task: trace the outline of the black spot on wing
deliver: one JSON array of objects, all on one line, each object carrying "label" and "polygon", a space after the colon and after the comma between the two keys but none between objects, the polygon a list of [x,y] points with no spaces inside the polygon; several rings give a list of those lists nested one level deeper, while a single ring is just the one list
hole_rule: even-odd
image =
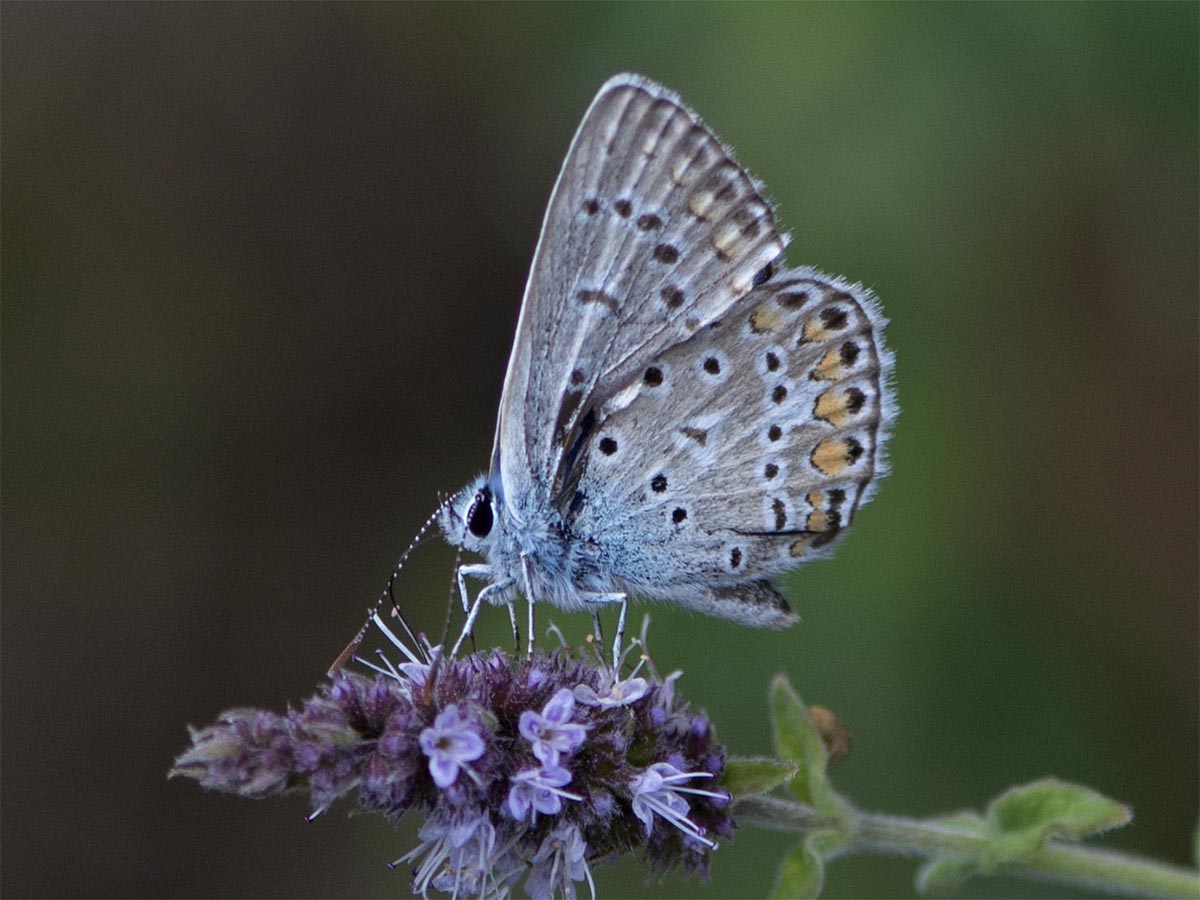
[{"label": "black spot on wing", "polygon": [[826,330],[833,331],[841,330],[845,328],[848,320],[848,314],[844,308],[833,306],[822,309],[818,314],[822,325]]},{"label": "black spot on wing", "polygon": [[683,305],[686,299],[683,291],[674,285],[668,285],[661,289],[660,296],[668,307],[674,309]]},{"label": "black spot on wing", "polygon": [[619,300],[606,292],[594,290],[581,290],[576,295],[576,299],[582,304],[599,304],[608,307],[611,312],[616,313],[619,311],[620,304]]},{"label": "black spot on wing", "polygon": [[672,245],[668,244],[657,244],[653,252],[654,259],[663,264],[673,264],[678,261],[680,254],[678,249]]}]

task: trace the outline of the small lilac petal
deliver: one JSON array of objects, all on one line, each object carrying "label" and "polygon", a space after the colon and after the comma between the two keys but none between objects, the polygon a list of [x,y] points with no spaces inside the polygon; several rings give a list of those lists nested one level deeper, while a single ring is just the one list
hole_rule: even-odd
[{"label": "small lilac petal", "polygon": [[439,734],[432,728],[427,728],[422,730],[419,736],[419,744],[423,753],[428,756],[431,756],[438,752],[438,748]]},{"label": "small lilac petal", "polygon": [[456,781],[460,766],[458,762],[449,755],[439,753],[430,757],[429,768],[435,784],[440,788],[447,788]]},{"label": "small lilac petal", "polygon": [[651,833],[653,821],[653,812],[644,798],[646,795],[653,796],[662,790],[662,776],[651,769],[644,772],[635,778],[631,786],[633,795],[632,809],[635,815],[645,827],[647,834]]},{"label": "small lilac petal", "polygon": [[574,689],[574,695],[577,701],[589,706],[598,706],[602,705],[601,696],[590,686],[586,684],[579,684]]},{"label": "small lilac petal", "polygon": [[558,726],[557,731],[561,741],[565,742],[567,746],[561,749],[573,751],[579,747],[585,741],[586,737],[587,729],[585,725],[578,723],[565,723]]},{"label": "small lilac petal", "polygon": [[531,796],[532,792],[528,784],[514,783],[510,789],[507,800],[508,809],[512,817],[521,822],[526,818],[532,801]]},{"label": "small lilac petal", "polygon": [[533,791],[533,796],[532,800],[534,808],[540,813],[548,815],[554,815],[561,811],[562,807],[562,803],[560,797],[550,791],[543,788],[538,788]]},{"label": "small lilac petal", "polygon": [[562,688],[548,702],[543,709],[542,718],[548,722],[558,724],[569,721],[575,705],[574,697],[570,689]]},{"label": "small lilac petal", "polygon": [[468,762],[476,760],[484,753],[486,746],[481,737],[473,731],[462,731],[454,737],[456,755],[459,760]]},{"label": "small lilac petal", "polygon": [[557,787],[563,787],[570,783],[573,777],[570,771],[562,767],[548,767],[541,771],[539,779],[542,783]]},{"label": "small lilac petal", "polygon": [[462,720],[457,705],[451,705],[442,710],[435,721],[434,727],[442,731],[452,731],[457,729],[462,725]]},{"label": "small lilac petal", "polygon": [[407,679],[411,686],[418,687],[423,686],[428,676],[431,666],[420,663],[402,663],[396,667]]},{"label": "small lilac petal", "polygon": [[612,693],[614,702],[620,705],[631,703],[641,698],[647,694],[650,688],[650,684],[647,680],[640,677],[635,677],[615,684]]},{"label": "small lilac petal", "polygon": [[530,710],[524,710],[519,717],[519,731],[523,738],[531,742],[537,741],[540,736],[540,729],[541,717],[537,712]]},{"label": "small lilac petal", "polygon": [[532,751],[535,757],[545,766],[551,768],[556,767],[559,762],[559,751],[552,745],[543,741],[535,741],[532,746]]}]

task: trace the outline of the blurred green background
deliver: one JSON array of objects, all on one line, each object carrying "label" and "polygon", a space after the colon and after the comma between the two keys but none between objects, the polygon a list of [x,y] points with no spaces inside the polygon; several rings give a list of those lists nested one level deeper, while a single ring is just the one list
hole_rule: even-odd
[{"label": "blurred green background", "polygon": [[[732,753],[770,752],[764,693],[772,673],[786,671],[807,700],[835,709],[855,739],[835,783],[864,808],[918,815],[977,805],[1011,784],[1054,773],[1133,804],[1136,822],[1104,843],[1185,863],[1198,808],[1198,8],[1197,4],[945,5],[85,5],[5,3],[2,38],[3,538],[2,891],[5,896],[400,896],[408,878],[383,866],[414,845],[415,819],[395,831],[377,817],[346,817],[350,803],[308,826],[304,799],[246,803],[164,777],[187,732],[230,705],[282,706],[307,696],[358,624],[404,546],[438,500],[486,465],[502,376],[544,204],[573,131],[596,88],[616,71],[637,70],[678,90],[768,186],[794,239],[788,258],[866,282],[885,303],[902,412],[892,445],[894,471],[833,560],[807,566],[786,583],[804,622],[785,634],[760,634],[656,606],[650,644],[662,669],[683,668],[682,690],[710,712]],[[634,863],[598,870],[603,896],[761,897],[790,836],[745,830],[716,853],[710,884],[675,878],[648,888]],[[828,896],[911,896],[914,861],[860,857],[830,867]],[[420,628],[440,629],[453,554],[442,545],[417,555],[399,590]],[[967,886],[970,896],[1058,894],[1048,885],[991,879]],[[506,642],[506,616],[497,610],[480,633],[483,642]],[[558,614],[554,620],[578,638],[587,621]]]}]

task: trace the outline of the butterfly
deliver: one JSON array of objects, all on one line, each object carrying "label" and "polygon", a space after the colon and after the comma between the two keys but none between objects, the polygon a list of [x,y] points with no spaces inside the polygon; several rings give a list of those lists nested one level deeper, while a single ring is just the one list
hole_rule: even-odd
[{"label": "butterfly", "polygon": [[[873,294],[862,286],[782,261],[786,243],[760,185],[735,162],[731,152],[672,91],[636,74],[621,74],[604,83],[579,125],[553,190],[536,248],[506,374],[489,470],[445,502],[435,517],[449,542],[486,560],[458,567],[457,581],[470,632],[482,605],[529,601],[531,643],[535,603],[576,611],[620,604],[615,658],[630,597],[660,600],[743,625],[780,630],[798,619],[772,579],[830,551],[885,472],[884,447],[894,407],[890,384],[892,358],[882,340],[883,318]],[[471,602],[466,578],[485,582]]]}]

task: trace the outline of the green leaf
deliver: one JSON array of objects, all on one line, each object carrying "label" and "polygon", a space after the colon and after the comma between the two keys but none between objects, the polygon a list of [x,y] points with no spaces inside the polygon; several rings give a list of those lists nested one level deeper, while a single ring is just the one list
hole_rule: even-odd
[{"label": "green leaf", "polygon": [[916,889],[921,896],[953,896],[962,883],[978,871],[978,862],[950,857],[934,857],[919,868],[916,877]]},{"label": "green leaf", "polygon": [[719,786],[730,792],[734,800],[767,792],[778,786],[791,780],[798,770],[795,763],[765,758],[734,758],[727,761],[724,772],[719,782]]},{"label": "green leaf", "polygon": [[777,875],[775,884],[769,896],[774,900],[805,900],[818,897],[823,885],[823,860],[809,848],[807,840],[789,852],[781,862]]},{"label": "green leaf", "polygon": [[1026,858],[1040,850],[1053,837],[1075,840],[1091,834],[1128,823],[1133,818],[1129,808],[1087,787],[1049,778],[1045,778],[1020,787],[1009,789],[989,803],[985,818],[986,831],[993,838],[982,860],[987,868],[1003,862]]},{"label": "green leaf", "polygon": [[776,753],[783,760],[794,763],[797,767],[796,775],[789,783],[789,789],[798,800],[824,812],[842,813],[841,804],[827,782],[827,753],[823,740],[811,720],[806,708],[786,678],[781,673],[772,680],[770,688],[770,701]]},{"label": "green leaf", "polygon": [[1020,787],[1009,789],[991,802],[987,808],[986,821],[988,827],[1006,832],[1024,831],[1032,828],[1049,829],[1055,836],[1076,839],[1128,823],[1132,817],[1129,808],[1085,786],[1077,785],[1050,778],[1045,778]]}]

